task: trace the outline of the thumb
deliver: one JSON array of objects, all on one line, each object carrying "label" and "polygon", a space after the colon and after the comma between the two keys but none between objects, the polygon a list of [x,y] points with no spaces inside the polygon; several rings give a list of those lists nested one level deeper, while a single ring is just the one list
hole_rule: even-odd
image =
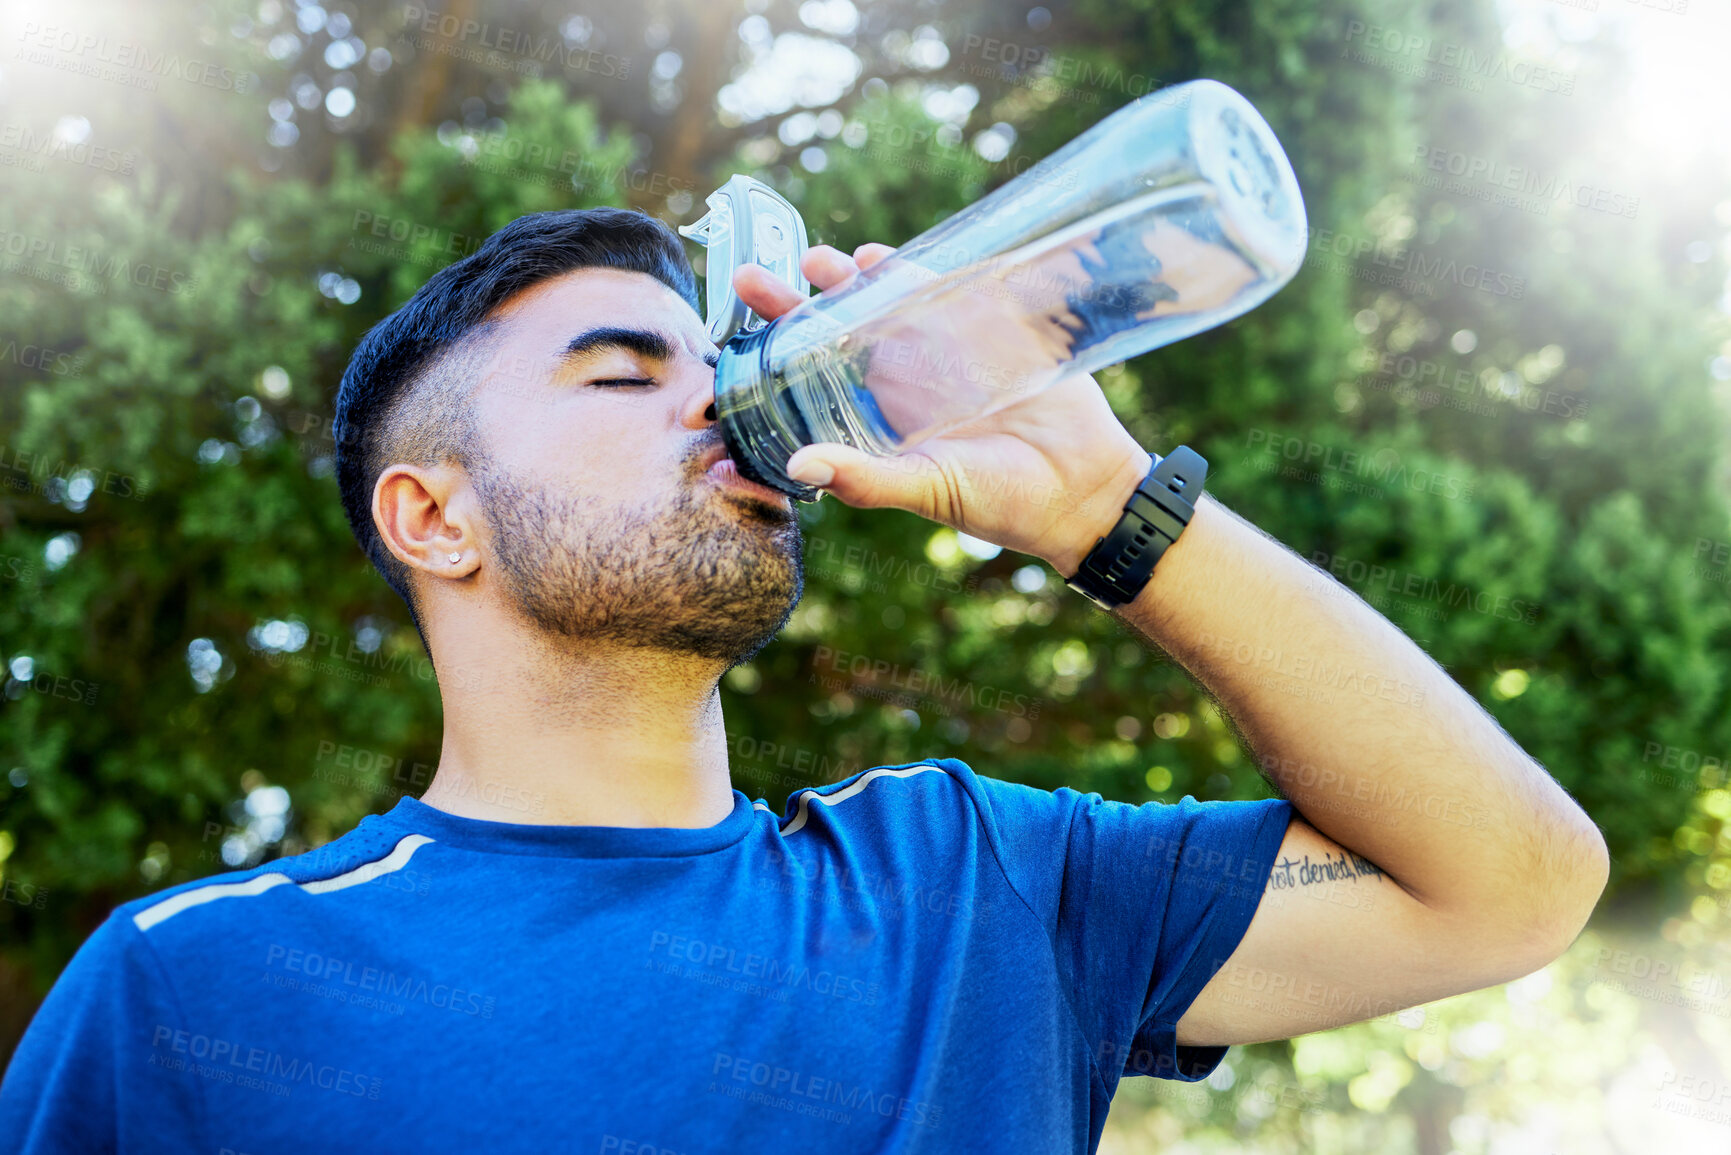
[{"label": "thumb", "polygon": [[849,505],[861,508],[899,508],[929,517],[935,465],[928,458],[913,453],[877,458],[851,446],[838,443],[820,443],[801,448],[786,462],[786,472],[796,480],[822,488]]}]

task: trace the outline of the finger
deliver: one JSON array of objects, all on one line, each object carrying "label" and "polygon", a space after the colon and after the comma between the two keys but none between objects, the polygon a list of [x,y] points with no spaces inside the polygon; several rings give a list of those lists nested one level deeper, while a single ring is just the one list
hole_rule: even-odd
[{"label": "finger", "polygon": [[801,260],[801,267],[808,280],[821,291],[826,291],[849,279],[859,271],[853,259],[825,243],[807,248]]},{"label": "finger", "polygon": [[790,477],[824,489],[847,504],[860,508],[899,508],[929,517],[933,508],[932,496],[938,474],[929,459],[911,454],[875,458],[854,447],[836,443],[821,443],[804,447],[791,457],[785,467]]},{"label": "finger", "polygon": [[733,274],[733,286],[741,301],[766,320],[772,320],[808,299],[761,265],[749,264],[740,266]]},{"label": "finger", "polygon": [[896,252],[895,247],[879,243],[867,243],[856,248],[853,255],[856,263],[861,271],[868,268]]}]

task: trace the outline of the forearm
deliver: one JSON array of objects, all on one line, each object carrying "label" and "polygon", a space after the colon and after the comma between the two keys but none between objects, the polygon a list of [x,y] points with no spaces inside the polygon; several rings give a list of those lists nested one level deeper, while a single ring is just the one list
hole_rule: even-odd
[{"label": "forearm", "polygon": [[1572,935],[1603,887],[1604,844],[1592,822],[1480,706],[1413,642],[1362,600],[1224,507],[1204,496],[1189,527],[1160,561],[1149,584],[1120,615],[1192,673],[1230,713],[1264,769],[1307,821],[1334,841],[1377,864],[1423,903],[1438,911],[1507,921],[1511,930],[1570,922],[1555,933]]}]

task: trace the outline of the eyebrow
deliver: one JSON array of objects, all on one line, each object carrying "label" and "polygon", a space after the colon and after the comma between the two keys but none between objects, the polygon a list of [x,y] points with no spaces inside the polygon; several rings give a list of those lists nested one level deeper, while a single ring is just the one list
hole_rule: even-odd
[{"label": "eyebrow", "polygon": [[[664,361],[672,359],[675,354],[674,343],[658,331],[616,326],[599,326],[580,332],[568,342],[563,354],[565,360],[577,359],[600,351],[622,349],[653,360]],[[702,360],[713,368],[719,360],[718,350],[711,348],[705,350]]]}]

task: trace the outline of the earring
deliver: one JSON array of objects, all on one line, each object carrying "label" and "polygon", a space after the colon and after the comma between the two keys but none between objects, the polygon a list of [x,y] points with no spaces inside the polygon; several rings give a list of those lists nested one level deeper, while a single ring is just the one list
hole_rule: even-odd
[{"label": "earring", "polygon": [[452,552],[448,558],[449,563],[454,565],[461,561],[462,555],[460,552]]}]

